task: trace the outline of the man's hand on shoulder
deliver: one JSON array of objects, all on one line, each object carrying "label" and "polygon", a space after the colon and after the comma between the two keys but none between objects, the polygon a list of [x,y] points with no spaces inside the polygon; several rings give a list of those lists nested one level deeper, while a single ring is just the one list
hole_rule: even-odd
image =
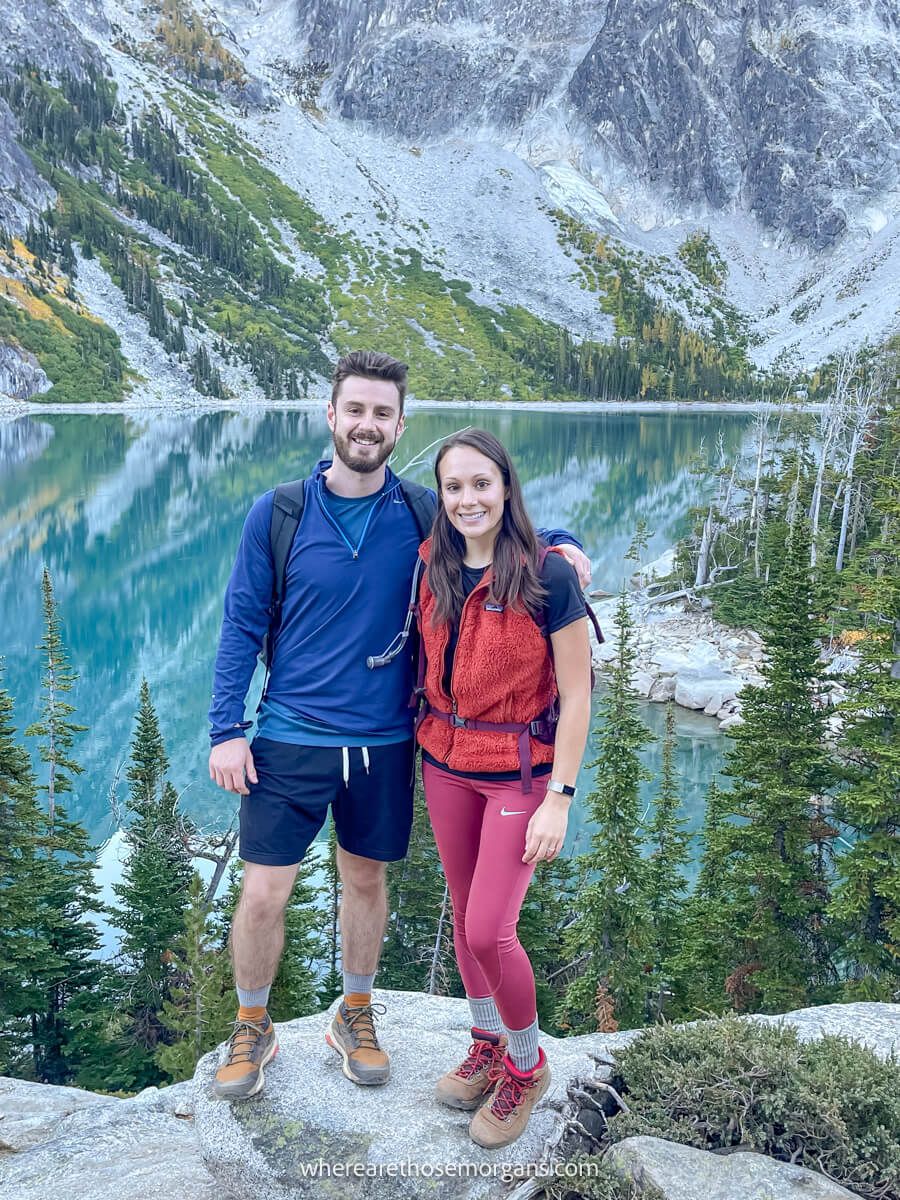
[{"label": "man's hand on shoulder", "polygon": [[250,745],[244,736],[240,736],[218,744],[212,748],[209,759],[209,768],[210,778],[220,787],[240,795],[249,795],[248,781],[256,785],[258,781]]},{"label": "man's hand on shoulder", "polygon": [[578,576],[579,586],[583,589],[591,582],[592,574],[592,566],[590,560],[581,549],[573,544],[560,544],[555,548],[560,550],[566,559],[574,568]]}]

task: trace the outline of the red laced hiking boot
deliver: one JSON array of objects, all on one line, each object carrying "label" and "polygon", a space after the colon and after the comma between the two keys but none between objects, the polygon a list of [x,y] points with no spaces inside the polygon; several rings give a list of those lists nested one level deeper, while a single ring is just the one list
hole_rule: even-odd
[{"label": "red laced hiking boot", "polygon": [[383,1015],[387,1011],[383,1004],[367,1004],[357,1007],[348,1005],[342,1001],[325,1036],[325,1041],[341,1055],[343,1075],[357,1084],[370,1086],[385,1084],[390,1076],[390,1062],[388,1054],[379,1046],[374,1025],[375,1015]]},{"label": "red laced hiking boot", "polygon": [[480,1106],[486,1092],[495,1085],[490,1077],[490,1070],[502,1061],[507,1045],[507,1035],[495,1034],[472,1026],[471,1033],[473,1040],[466,1057],[458,1067],[442,1076],[436,1084],[435,1093],[438,1101],[455,1109],[470,1110]]},{"label": "red laced hiking boot", "polygon": [[499,1149],[512,1143],[524,1132],[532,1111],[549,1086],[551,1075],[545,1054],[541,1048],[537,1065],[529,1071],[519,1071],[506,1053],[499,1065],[489,1072],[496,1085],[492,1093],[472,1119],[469,1126],[470,1136],[475,1143],[487,1149]]}]

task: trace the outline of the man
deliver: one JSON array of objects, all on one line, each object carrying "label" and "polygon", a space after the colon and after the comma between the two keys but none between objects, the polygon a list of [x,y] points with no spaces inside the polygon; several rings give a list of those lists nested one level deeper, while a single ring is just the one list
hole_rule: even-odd
[{"label": "man", "polygon": [[[387,918],[386,863],[406,856],[412,820],[414,745],[409,698],[412,684],[411,659],[407,653],[374,670],[366,664],[392,642],[408,604],[417,548],[424,535],[401,482],[385,464],[404,428],[406,366],[386,354],[356,350],[337,363],[327,417],[334,444],[334,460],[321,462],[304,487],[303,511],[286,562],[281,617],[270,652],[270,670],[252,748],[245,737],[244,702],[269,624],[275,577],[271,532],[276,493],[270,491],[255,502],[247,518],[226,594],[210,715],[211,734],[210,775],[218,785],[241,796],[240,855],[245,864],[242,893],[232,924],[231,946],[239,1008],[226,1059],[216,1074],[213,1091],[222,1098],[244,1098],[260,1092],[265,1066],[277,1051],[276,1034],[265,1007],[283,948],[284,914],[300,863],[331,808],[338,840],[337,861],[342,887],[340,918],[344,996],[326,1037],[342,1058],[344,1075],[359,1085],[379,1085],[389,1078],[389,1058],[377,1041],[371,995]],[[562,546],[586,583],[590,565],[568,533],[553,530],[544,536]]]}]

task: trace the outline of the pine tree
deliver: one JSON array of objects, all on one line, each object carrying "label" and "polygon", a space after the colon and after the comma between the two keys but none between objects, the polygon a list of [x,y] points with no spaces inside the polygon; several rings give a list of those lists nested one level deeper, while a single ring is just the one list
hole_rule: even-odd
[{"label": "pine tree", "polygon": [[677,987],[677,971],[673,963],[682,939],[683,911],[683,894],[687,885],[682,869],[689,860],[689,837],[685,831],[685,820],[680,816],[681,803],[674,757],[676,739],[674,706],[670,700],[666,706],[665,733],[662,751],[662,767],[654,814],[647,828],[647,841],[650,854],[646,865],[647,903],[651,918],[654,1005],[658,1014],[662,1015],[665,1005],[665,994]]},{"label": "pine tree", "polygon": [[599,705],[600,726],[593,738],[599,755],[590,765],[595,771],[595,786],[585,802],[595,824],[591,850],[579,857],[581,910],[566,933],[566,952],[581,973],[568,985],[560,1012],[560,1026],[584,1032],[601,1027],[636,1027],[646,1022],[647,966],[650,921],[645,902],[646,870],[640,851],[639,784],[649,776],[638,755],[652,737],[639,717],[631,677],[636,657],[634,627],[624,590],[617,605],[618,649],[611,666],[608,688]]},{"label": "pine tree", "polygon": [[897,479],[900,462],[900,419],[895,412],[884,420],[885,434],[871,510],[879,526],[878,534],[865,548],[865,558],[871,574],[857,589],[868,627],[857,672],[847,677],[848,698],[839,708],[844,722],[838,749],[843,786],[836,799],[835,816],[849,834],[837,865],[840,880],[829,911],[838,922],[849,980],[846,991],[851,998],[895,1000],[900,979],[900,554],[897,537],[900,520]]},{"label": "pine tree", "polygon": [[335,998],[343,993],[343,976],[338,964],[340,956],[339,920],[340,898],[340,879],[336,856],[337,846],[336,833],[333,822],[329,822],[327,851],[324,862],[325,886],[325,915],[324,958],[325,970],[318,989],[318,1000],[320,1009],[327,1008]]},{"label": "pine tree", "polygon": [[3,952],[0,956],[0,1075],[17,1075],[27,1072],[30,1053],[31,1015],[39,1009],[41,992],[38,984],[50,955],[49,943],[40,922],[44,899],[41,891],[42,875],[39,862],[39,850],[43,829],[35,782],[28,754],[16,743],[12,699],[5,689],[0,689],[0,928],[3,932]]},{"label": "pine tree", "polygon": [[58,798],[71,790],[71,775],[79,775],[84,769],[69,756],[75,735],[86,728],[69,720],[75,708],[62,698],[70,692],[77,676],[70,666],[62,640],[59,615],[49,571],[45,565],[42,574],[42,592],[45,632],[39,647],[44,657],[43,694],[40,720],[26,728],[25,735],[43,738],[39,749],[40,759],[48,765],[47,783],[39,786],[47,795],[49,824],[52,830]]},{"label": "pine tree", "polygon": [[189,888],[184,931],[178,940],[170,960],[173,977],[159,1017],[167,1036],[156,1048],[155,1056],[158,1066],[174,1082],[192,1077],[198,1059],[227,1037],[233,1020],[235,1001],[227,950],[227,923],[220,912],[211,911],[205,896],[205,886],[199,874],[194,871]]},{"label": "pine tree", "polygon": [[272,989],[269,1010],[273,1020],[280,1021],[292,1020],[319,1011],[316,983],[317,965],[325,953],[321,934],[322,912],[320,905],[322,890],[315,883],[314,878],[319,868],[315,855],[309,853],[300,865],[289,903],[285,912],[285,941],[281,962]]},{"label": "pine tree", "polygon": [[417,782],[414,800],[414,815],[408,854],[404,859],[388,867],[389,915],[385,942],[379,968],[379,982],[381,986],[404,990],[427,991],[433,986],[442,994],[459,994],[459,978],[451,948],[452,932],[449,902],[446,909],[442,943],[436,945],[445,889],[445,882],[421,787]]},{"label": "pine tree", "polygon": [[136,1088],[158,1082],[161,1075],[154,1059],[158,1044],[169,1036],[159,1018],[174,982],[173,952],[185,929],[185,912],[192,873],[191,853],[186,845],[185,826],[177,811],[178,797],[173,785],[165,779],[169,763],[146,679],[141,682],[139,707],[127,776],[131,788],[126,807],[131,819],[123,833],[128,852],[121,881],[113,886],[120,903],[115,912],[115,923],[123,932],[121,947],[126,989],[121,1039]]},{"label": "pine tree", "polygon": [[728,801],[713,777],[707,789],[704,823],[701,835],[700,866],[694,890],[685,905],[682,938],[674,964],[674,972],[681,985],[676,994],[676,1015],[694,1017],[703,1012],[721,1013],[729,1009],[729,999],[725,991],[725,982],[732,967],[729,906],[725,901],[729,876],[729,848],[727,842]]},{"label": "pine tree", "polygon": [[68,817],[60,799],[71,790],[71,777],[83,771],[71,755],[75,734],[86,729],[71,719],[75,708],[61,697],[70,691],[77,677],[69,664],[49,570],[43,568],[42,595],[45,629],[39,648],[43,653],[41,718],[26,730],[26,735],[41,738],[38,755],[47,768],[46,782],[36,788],[47,795],[47,812],[40,815],[31,867],[37,900],[31,932],[43,953],[37,972],[24,984],[32,989],[30,1019],[32,1068],[35,1079],[58,1084],[67,1082],[74,1069],[67,1050],[70,1036],[67,1008],[77,997],[85,1010],[92,1009],[91,994],[102,972],[97,956],[100,938],[89,916],[100,911],[94,877],[94,855],[83,826]]},{"label": "pine tree", "polygon": [[814,800],[833,783],[833,772],[825,746],[824,715],[813,700],[819,668],[813,590],[809,567],[809,534],[805,522],[797,518],[788,542],[782,571],[771,591],[764,640],[768,659],[762,668],[765,685],[742,690],[743,723],[731,731],[735,743],[726,756],[726,772],[735,780],[728,798],[731,813],[740,821],[721,828],[728,850],[727,894],[722,902],[726,907],[733,970],[725,986],[736,1008],[779,1012],[830,997],[834,974],[823,918],[826,904],[813,836]]}]

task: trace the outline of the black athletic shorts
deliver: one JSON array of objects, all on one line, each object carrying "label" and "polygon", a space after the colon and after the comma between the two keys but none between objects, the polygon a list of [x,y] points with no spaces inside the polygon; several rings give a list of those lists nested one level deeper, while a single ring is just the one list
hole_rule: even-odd
[{"label": "black athletic shorts", "polygon": [[251,744],[258,781],[241,800],[239,853],[241,860],[267,865],[292,865],[300,862],[324,823],[331,804],[338,844],[349,853],[381,861],[394,861],[406,857],[412,821],[415,740],[367,748],[315,747],[294,745],[257,737]]}]

